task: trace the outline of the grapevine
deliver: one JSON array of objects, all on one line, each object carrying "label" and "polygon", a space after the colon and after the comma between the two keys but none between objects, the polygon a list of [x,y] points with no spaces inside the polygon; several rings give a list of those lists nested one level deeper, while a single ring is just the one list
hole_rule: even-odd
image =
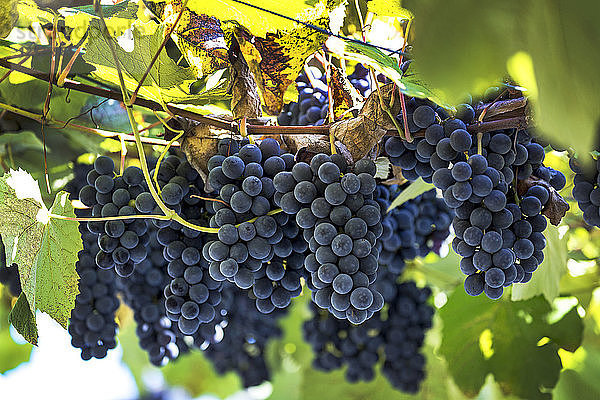
[{"label": "grapevine", "polygon": [[[600,152],[595,92],[584,106],[555,82],[557,62],[540,63],[535,34],[524,29],[525,43],[466,64],[453,42],[457,25],[433,42],[426,30],[430,15],[437,33],[462,6],[433,7],[432,2],[401,7],[373,1],[260,4],[254,1],[136,0],[50,5],[41,0],[1,6],[0,85],[0,314],[6,315],[12,331],[0,323],[0,350],[4,332],[38,346],[38,311],[46,314],[66,330],[72,347],[90,365],[124,350],[126,362],[149,363],[168,379],[179,368],[206,368],[219,385],[234,374],[240,389],[259,387],[299,398],[322,396],[324,382],[354,391],[344,397],[389,398],[399,391],[427,397],[440,387],[446,397],[473,396],[485,385],[522,398],[548,398],[550,392],[566,394],[570,374],[581,375],[583,357],[566,353],[594,354],[594,332],[583,332],[584,321],[595,316],[600,218]],[[464,35],[465,49],[476,49],[482,21],[495,22],[486,10],[464,21],[465,27],[480,26]],[[188,389],[210,391],[202,371],[187,383]],[[128,357],[131,336],[145,355]],[[572,127],[573,141],[565,140],[565,126]],[[549,81],[563,96],[548,93]],[[501,44],[518,40],[507,33]],[[594,63],[578,61],[575,70]],[[502,64],[501,72],[485,64]]]}]

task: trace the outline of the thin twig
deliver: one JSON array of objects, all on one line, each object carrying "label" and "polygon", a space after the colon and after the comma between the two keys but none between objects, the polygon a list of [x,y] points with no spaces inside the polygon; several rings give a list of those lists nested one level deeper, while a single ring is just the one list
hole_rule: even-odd
[{"label": "thin twig", "polygon": [[44,168],[44,174],[47,187],[47,191],[50,195],[51,191],[47,163],[47,154],[45,134],[44,125],[50,109],[50,104],[53,86],[56,58],[57,25],[58,21],[55,15],[53,23],[51,47],[52,51],[51,53],[50,78],[48,82],[48,89],[42,111],[41,126],[41,131],[43,146]]},{"label": "thin twig", "polygon": [[[394,115],[392,115],[391,110],[385,102],[382,95],[378,80],[372,67],[368,66],[369,75],[371,79],[373,85],[375,86],[379,100],[380,106],[386,113],[391,120],[395,127],[398,132],[402,132]],[[355,5],[358,15],[361,28],[362,40],[366,42],[365,28],[361,10],[359,0],[355,0]],[[413,141],[407,128],[407,123],[405,123],[404,130],[405,135],[404,139],[410,142]],[[403,111],[404,120],[406,121],[405,114]],[[400,134],[401,138],[403,136]]]},{"label": "thin twig", "polygon": [[229,204],[223,200],[221,199],[212,198],[200,196],[198,195],[190,195],[191,198],[196,198],[207,201],[215,202],[219,202],[229,207]]}]

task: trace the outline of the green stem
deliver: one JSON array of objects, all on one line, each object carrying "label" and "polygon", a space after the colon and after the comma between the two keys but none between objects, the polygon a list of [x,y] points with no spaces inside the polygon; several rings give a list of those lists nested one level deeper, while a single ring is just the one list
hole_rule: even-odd
[{"label": "green stem", "polygon": [[[279,213],[283,211],[281,208],[277,208],[279,209],[275,209],[268,212],[267,213],[266,215],[273,215]],[[259,217],[255,217],[253,218],[236,225],[236,227],[239,227],[241,224],[246,222],[251,223],[255,222],[258,218]]]},{"label": "green stem", "polygon": [[130,215],[107,217],[71,217],[50,213],[49,216],[51,218],[63,220],[82,222],[101,222],[118,220],[137,219],[148,219],[167,220],[171,219],[165,215],[146,215],[142,214]]},{"label": "green stem", "polygon": [[156,165],[153,178],[156,185],[156,189],[160,191],[160,187],[158,183],[158,174],[161,163],[164,157],[170,148],[173,142],[174,142],[183,136],[183,132],[182,132],[169,141],[169,143],[165,146],[158,159]]}]

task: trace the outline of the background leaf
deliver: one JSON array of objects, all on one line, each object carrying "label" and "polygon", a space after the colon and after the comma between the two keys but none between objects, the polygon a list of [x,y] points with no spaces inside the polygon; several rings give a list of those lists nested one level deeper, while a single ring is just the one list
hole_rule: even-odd
[{"label": "background leaf", "polygon": [[418,179],[413,182],[407,187],[394,199],[390,205],[387,210],[388,212],[404,203],[409,200],[413,199],[435,187],[431,183],[427,183],[419,177]]},{"label": "background leaf", "polygon": [[[115,49],[122,68],[134,79],[139,82],[163,40],[164,34],[164,26],[158,26],[154,23],[140,24],[135,23],[133,27],[133,36],[134,46],[132,51],[128,52],[115,43]],[[180,84],[188,80],[194,80],[195,77],[190,70],[178,66],[163,49],[144,82],[145,86],[156,84],[162,88],[169,88]],[[108,44],[99,27],[92,25],[90,29],[89,38],[83,58],[93,65],[99,65],[116,69],[113,57]]]},{"label": "background leaf", "polygon": [[[444,325],[442,342],[440,350],[448,362],[450,371],[461,390],[471,396],[475,395],[481,388],[488,373],[493,373],[495,378],[505,393],[511,393],[527,399],[548,399],[552,396],[543,389],[550,389],[556,385],[562,365],[557,353],[561,345],[549,339],[543,343],[539,339],[552,336],[555,331],[554,327],[546,323],[546,316],[551,310],[547,302],[540,296],[524,301],[515,302],[490,300],[484,296],[472,297],[467,295],[462,287],[458,287],[449,298],[447,304],[439,311]],[[581,336],[582,326],[580,330],[574,327],[570,332],[571,338],[565,341],[570,342]]]},{"label": "background leaf", "polygon": [[[596,44],[600,35],[600,28],[595,18],[600,12],[600,3],[591,1],[565,2],[559,0],[483,2],[474,0],[461,0],[450,2],[439,0],[408,0],[404,5],[415,14],[414,27],[414,56],[426,81],[445,92],[451,102],[463,102],[467,92],[481,93],[489,86],[498,84],[507,74],[507,64],[515,54],[521,55],[516,61],[518,65],[512,59],[511,70],[533,69],[533,78],[531,73],[512,77],[517,79],[529,76],[522,84],[531,86],[533,80],[538,97],[533,101],[537,127],[553,141],[586,153],[592,148],[600,114],[596,106],[600,101],[600,80],[595,79],[597,66],[600,62],[600,50]],[[527,55],[531,58],[533,65],[526,65]]]},{"label": "background leaf", "polygon": [[37,345],[38,339],[38,334],[35,316],[32,312],[24,291],[18,298],[8,316],[8,320],[23,337],[26,340],[33,345]]},{"label": "background leaf", "polygon": [[549,224],[544,233],[547,243],[544,249],[544,260],[532,276],[531,280],[525,284],[517,284],[513,285],[511,300],[523,300],[531,298],[539,294],[543,294],[546,299],[551,302],[558,296],[560,283],[561,278],[567,269],[567,262],[568,258],[566,240],[560,239],[558,227]]},{"label": "background leaf", "polygon": [[0,358],[0,374],[4,374],[7,371],[12,369],[29,360],[31,353],[33,347],[29,344],[16,344],[11,337],[8,318],[9,298],[5,298],[0,301],[0,354],[3,354]]}]

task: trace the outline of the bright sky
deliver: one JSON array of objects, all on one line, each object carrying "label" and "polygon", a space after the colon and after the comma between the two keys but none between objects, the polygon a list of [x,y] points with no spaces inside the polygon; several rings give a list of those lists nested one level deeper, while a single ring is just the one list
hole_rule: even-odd
[{"label": "bright sky", "polygon": [[[88,400],[119,400],[136,399],[138,392],[133,376],[125,365],[121,362],[122,350],[120,346],[110,351],[107,357],[101,360],[83,361],[80,357],[80,351],[70,346],[70,335],[46,314],[38,312],[36,316],[39,334],[39,346],[32,351],[30,362],[22,364],[18,367],[0,376],[0,392],[3,398],[80,400],[84,398]],[[11,326],[11,333],[16,341],[23,340],[17,332]]]}]

